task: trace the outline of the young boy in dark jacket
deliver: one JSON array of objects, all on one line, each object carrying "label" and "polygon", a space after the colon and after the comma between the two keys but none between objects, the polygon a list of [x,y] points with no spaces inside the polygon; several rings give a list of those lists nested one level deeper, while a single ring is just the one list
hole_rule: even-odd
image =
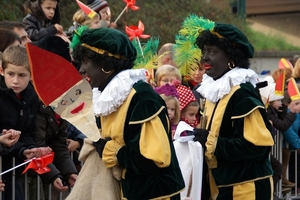
[{"label": "young boy in dark jacket", "polygon": [[60,16],[58,4],[59,0],[37,0],[33,1],[32,0],[28,1],[28,6],[31,13],[26,16],[23,20],[23,22],[26,26],[25,29],[28,34],[29,38],[33,41],[36,41],[42,38],[47,35],[51,34],[52,35],[58,34],[59,35],[63,35],[63,27],[59,24],[60,22]]},{"label": "young boy in dark jacket", "polygon": [[[2,155],[2,172],[13,167],[12,163],[13,157],[15,160],[15,165],[22,164],[24,160],[43,155],[51,152],[51,148],[35,148],[37,147],[31,135],[33,128],[33,120],[38,108],[40,102],[37,95],[34,90],[33,86],[30,82],[31,73],[29,67],[27,53],[25,48],[21,46],[9,46],[3,53],[2,66],[0,80],[0,131],[12,129],[20,131],[21,133],[19,140],[13,147],[12,151],[6,155]],[[5,183],[5,190],[2,194],[2,200],[9,200],[13,199],[12,194],[12,186],[16,187],[14,195],[16,200],[21,200],[25,199],[20,179],[21,174],[25,167],[20,167],[15,170],[15,184],[13,185],[12,179],[13,175],[12,172],[7,173],[2,176],[2,179]]]}]

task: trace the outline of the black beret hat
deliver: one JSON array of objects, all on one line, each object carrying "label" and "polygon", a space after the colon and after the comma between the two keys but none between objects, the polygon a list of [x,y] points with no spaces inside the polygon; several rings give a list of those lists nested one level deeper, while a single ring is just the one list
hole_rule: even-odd
[{"label": "black beret hat", "polygon": [[35,42],[33,42],[33,44],[45,50],[49,51],[58,55],[64,58],[70,62],[71,62],[71,57],[69,51],[69,43],[63,40],[61,37],[53,35],[48,35]]},{"label": "black beret hat", "polygon": [[252,58],[254,53],[254,48],[248,40],[246,36],[235,26],[234,25],[216,22],[215,25],[214,32],[218,33],[220,36],[228,39],[233,43],[238,45],[241,50],[243,51],[248,58]]},{"label": "black beret hat", "polygon": [[106,51],[110,57],[111,56],[118,58],[124,58],[133,61],[136,59],[137,53],[136,49],[131,42],[127,36],[127,35],[120,31],[115,29],[109,28],[100,28],[96,29],[88,29],[84,31],[83,32],[80,39],[81,41],[81,45],[94,51],[100,54],[104,54]]}]

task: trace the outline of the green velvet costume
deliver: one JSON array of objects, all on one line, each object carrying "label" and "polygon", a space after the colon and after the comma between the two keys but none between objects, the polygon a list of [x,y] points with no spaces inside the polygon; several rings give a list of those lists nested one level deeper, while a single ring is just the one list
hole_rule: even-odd
[{"label": "green velvet costume", "polygon": [[113,139],[106,143],[103,153],[103,161],[107,167],[120,166],[123,168],[121,182],[123,195],[125,199],[135,200],[150,199],[180,199],[180,192],[184,187],[184,183],[171,139],[170,126],[166,109],[165,103],[146,82],[140,81],[134,84],[130,93],[124,102],[117,110],[106,116],[101,116],[102,137],[109,137]]},{"label": "green velvet costume", "polygon": [[[269,191],[273,191],[272,187],[271,178],[273,172],[269,160],[269,155],[271,147],[274,143],[270,131],[271,126],[268,120],[265,109],[256,91],[251,83],[243,83],[231,88],[230,93],[226,95],[217,102],[213,103],[207,100],[206,104],[207,108],[208,120],[207,128],[210,132],[206,144],[207,148],[205,154],[209,172],[209,179],[212,199],[239,199],[242,197],[245,199],[270,199],[271,194],[258,188],[259,183],[268,185]],[[262,186],[259,188],[266,188]]]}]

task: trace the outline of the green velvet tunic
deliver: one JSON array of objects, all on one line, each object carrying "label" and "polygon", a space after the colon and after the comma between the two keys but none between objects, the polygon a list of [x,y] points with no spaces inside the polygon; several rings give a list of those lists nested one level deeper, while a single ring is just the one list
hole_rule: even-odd
[{"label": "green velvet tunic", "polygon": [[184,183],[172,142],[170,130],[170,125],[164,101],[147,83],[141,81],[134,84],[131,92],[123,104],[114,112],[107,116],[101,116],[102,133],[102,137],[110,137],[113,139],[107,142],[103,152],[103,160],[107,167],[120,166],[123,168],[121,184],[124,198],[131,200],[154,199],[161,199],[165,198],[176,199],[180,199],[180,192],[184,187]]},{"label": "green velvet tunic", "polygon": [[207,107],[208,121],[207,127],[210,131],[206,145],[207,149],[205,153],[209,170],[212,199],[216,199],[220,188],[237,185],[244,183],[271,177],[273,172],[270,164],[269,157],[270,150],[274,142],[270,132],[271,128],[265,109],[257,93],[251,83],[247,83],[233,87],[230,93],[226,95],[217,103],[207,102],[206,105]]}]

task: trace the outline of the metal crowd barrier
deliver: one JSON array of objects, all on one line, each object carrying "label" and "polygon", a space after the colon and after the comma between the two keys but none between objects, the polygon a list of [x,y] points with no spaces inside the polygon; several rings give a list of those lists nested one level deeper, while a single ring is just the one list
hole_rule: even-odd
[{"label": "metal crowd barrier", "polygon": [[[41,180],[37,173],[36,176],[37,183],[36,196],[36,200],[42,200],[40,199],[51,200],[64,200],[67,196],[71,190],[69,187],[68,191],[60,192],[57,191],[53,189],[51,184],[48,185],[48,190],[47,195],[45,192],[45,198],[43,198],[41,192],[41,188],[43,188],[43,185]],[[33,199],[29,197],[34,194],[30,194],[29,190],[29,186],[28,179],[29,181],[28,173],[25,173],[22,180],[24,183],[24,188],[23,186],[24,192],[25,200],[29,200],[29,199],[33,200]],[[16,199],[15,194],[15,170],[12,170],[12,195],[12,199],[9,200],[14,200]],[[2,158],[0,155],[0,172],[2,172]],[[15,166],[15,160],[13,157],[12,165]],[[0,191],[0,200],[2,199],[2,194]],[[71,154],[71,158],[73,159],[73,154]],[[1,180],[1,176],[0,178]],[[54,194],[53,192],[54,190]]]},{"label": "metal crowd barrier", "polygon": [[[295,184],[295,188],[292,188],[292,191],[284,195],[283,196],[282,189],[282,180],[279,180],[276,187],[275,185],[274,187],[274,191],[276,196],[280,198],[284,198],[285,200],[300,199],[300,196],[298,196],[297,185],[297,151],[295,151],[295,163],[294,170],[295,168],[294,176]],[[279,131],[278,130],[274,138],[275,145],[272,147],[271,153],[274,157],[276,159],[281,163],[282,163],[282,154],[283,140],[283,136],[281,132]],[[287,173],[287,177],[288,175],[290,173]]]}]

